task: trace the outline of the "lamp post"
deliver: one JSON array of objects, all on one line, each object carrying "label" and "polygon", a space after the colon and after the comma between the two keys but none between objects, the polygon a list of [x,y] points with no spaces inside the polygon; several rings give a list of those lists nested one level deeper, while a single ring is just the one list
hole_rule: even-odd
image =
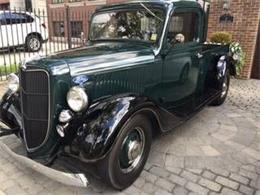
[{"label": "lamp post", "polygon": [[225,12],[226,10],[226,12],[230,10],[230,0],[224,0],[223,3],[223,8]]}]

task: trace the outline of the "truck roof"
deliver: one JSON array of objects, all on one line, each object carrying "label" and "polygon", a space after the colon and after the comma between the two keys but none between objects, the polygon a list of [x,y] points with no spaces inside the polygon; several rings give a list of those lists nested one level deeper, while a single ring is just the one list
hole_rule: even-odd
[{"label": "truck roof", "polygon": [[[104,10],[109,10],[115,8],[119,8],[117,9],[124,8],[130,4],[131,4],[146,3],[158,5],[165,6],[171,4],[176,5],[174,6],[198,7],[202,7],[200,3],[196,0],[131,0],[126,2],[118,4],[120,3],[118,3],[110,5],[107,5],[103,7],[100,9],[98,10],[106,11]],[[208,1],[206,0],[199,0],[202,1]]]}]

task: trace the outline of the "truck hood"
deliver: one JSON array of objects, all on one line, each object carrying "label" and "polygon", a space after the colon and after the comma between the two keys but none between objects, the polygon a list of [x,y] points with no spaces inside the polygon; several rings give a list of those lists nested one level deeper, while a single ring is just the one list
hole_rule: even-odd
[{"label": "truck hood", "polygon": [[151,61],[154,61],[154,56],[153,49],[150,45],[125,42],[120,43],[110,42],[108,43],[103,43],[95,44],[77,49],[74,49],[52,55],[45,58],[42,58],[30,63],[33,64],[41,64],[47,67],[57,74],[61,74],[65,72],[66,67],[72,77],[79,75],[100,73],[101,72],[111,71],[117,69],[122,69],[137,65]]}]

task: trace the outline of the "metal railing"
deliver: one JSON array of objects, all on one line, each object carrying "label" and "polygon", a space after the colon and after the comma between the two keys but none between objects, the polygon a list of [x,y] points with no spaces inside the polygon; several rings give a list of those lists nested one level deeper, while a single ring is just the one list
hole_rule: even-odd
[{"label": "metal railing", "polygon": [[35,55],[40,55],[44,56],[61,51],[69,49],[83,46],[87,39],[89,20],[92,13],[84,10],[74,11],[76,10],[71,11],[69,7],[67,7],[61,10],[51,10],[48,14],[43,10],[33,10],[32,12],[28,12],[21,10],[0,10],[0,80],[5,80],[10,73],[17,72],[21,62]]}]

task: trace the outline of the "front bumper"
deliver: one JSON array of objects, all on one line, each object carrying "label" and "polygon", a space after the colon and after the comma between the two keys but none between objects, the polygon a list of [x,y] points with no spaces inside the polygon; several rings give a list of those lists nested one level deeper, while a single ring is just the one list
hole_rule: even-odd
[{"label": "front bumper", "polygon": [[25,166],[34,170],[48,177],[49,178],[59,182],[66,185],[81,187],[88,187],[89,183],[87,178],[86,178],[84,174],[72,174],[55,170],[51,168],[47,167],[28,158],[26,156],[20,155],[11,150],[7,145],[0,141],[0,149],[11,156],[13,158],[18,162]]}]

